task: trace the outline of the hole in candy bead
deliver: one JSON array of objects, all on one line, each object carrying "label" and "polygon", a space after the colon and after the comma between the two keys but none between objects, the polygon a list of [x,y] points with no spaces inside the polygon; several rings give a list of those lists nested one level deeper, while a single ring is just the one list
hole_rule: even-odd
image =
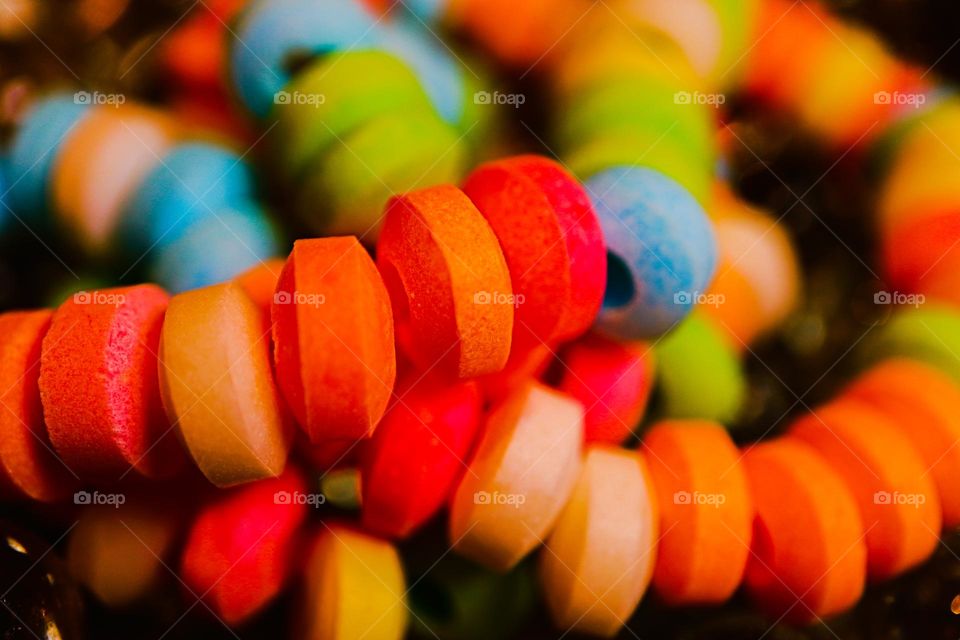
[{"label": "hole in candy bead", "polygon": [[624,260],[614,253],[607,252],[607,280],[603,303],[603,308],[617,308],[625,306],[630,303],[636,293],[631,272]]},{"label": "hole in candy bead", "polygon": [[408,355],[413,353],[414,341],[411,331],[409,302],[406,290],[398,271],[391,262],[384,260],[377,264],[390,299],[394,323],[394,329],[397,343],[400,349]]}]

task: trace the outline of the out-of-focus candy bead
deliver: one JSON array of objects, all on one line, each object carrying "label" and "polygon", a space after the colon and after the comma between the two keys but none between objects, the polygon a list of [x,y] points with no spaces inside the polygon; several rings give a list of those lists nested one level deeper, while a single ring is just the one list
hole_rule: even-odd
[{"label": "out-of-focus candy bead", "polygon": [[832,404],[818,408],[792,425],[790,435],[806,442],[816,449],[846,483],[857,504],[865,531],[864,538],[867,550],[868,574],[873,581],[887,579],[915,566],[927,558],[936,549],[942,518],[939,497],[928,468],[908,437],[883,413],[853,398],[842,398]]},{"label": "out-of-focus candy bead", "polygon": [[496,571],[505,571],[514,566],[548,535],[571,493],[580,469],[583,434],[583,408],[573,399],[536,383],[528,383],[500,402],[491,412],[473,458],[452,499],[449,529],[450,540],[458,552]]},{"label": "out-of-focus candy bead", "polygon": [[705,421],[666,421],[657,424],[645,434],[642,448],[660,509],[661,529],[653,586],[663,600],[672,605],[719,604],[729,599],[740,584],[748,561],[754,518],[753,507],[744,472],[740,464],[741,454],[722,425]]},{"label": "out-of-focus candy bead", "polygon": [[582,470],[568,502],[546,542],[546,547],[541,556],[541,581],[554,623],[560,628],[612,637],[623,626],[639,603],[649,584],[657,557],[657,545],[660,528],[657,501],[644,460],[636,451],[594,444],[586,450]]},{"label": "out-of-focus candy bead", "polygon": [[233,84],[245,105],[257,116],[266,116],[275,103],[275,97],[291,80],[290,64],[295,55],[317,55],[344,49],[368,47],[375,40],[374,18],[357,2],[336,2],[308,0],[257,0],[251,4],[240,17],[235,28],[236,35],[231,54],[231,69]]},{"label": "out-of-focus candy bead", "polygon": [[408,621],[404,574],[397,551],[390,543],[354,530],[345,525],[323,523],[322,529],[313,541],[305,559],[305,590],[297,624],[298,635],[305,640],[348,640],[361,637],[373,640],[402,640]]}]

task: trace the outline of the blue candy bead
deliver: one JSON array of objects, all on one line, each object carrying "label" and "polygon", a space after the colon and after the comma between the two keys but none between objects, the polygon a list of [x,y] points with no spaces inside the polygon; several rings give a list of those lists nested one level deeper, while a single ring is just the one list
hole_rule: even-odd
[{"label": "blue candy bead", "polygon": [[243,103],[258,117],[265,117],[273,105],[275,95],[285,87],[291,79],[289,64],[296,55],[311,56],[342,49],[359,48],[370,48],[376,39],[375,18],[356,1],[336,0],[261,0],[252,4],[241,17],[236,30],[236,38],[231,51],[231,71],[234,85]]},{"label": "blue candy bead", "polygon": [[131,200],[126,206],[121,229],[121,238],[128,250],[141,251],[175,242],[199,220],[211,216],[211,212],[244,203],[254,197],[254,178],[250,167],[244,160],[230,149],[211,143],[197,142],[176,145],[146,177]]},{"label": "blue candy bead", "polygon": [[403,0],[402,5],[407,12],[429,23],[437,22],[440,18],[447,0]]},{"label": "blue candy bead", "polygon": [[198,221],[175,242],[167,245],[155,253],[149,271],[150,278],[171,292],[176,293],[229,280],[262,261],[283,254],[277,233],[264,211],[252,201],[243,205],[222,209]]},{"label": "blue candy bead", "polygon": [[451,125],[459,127],[463,119],[465,107],[465,81],[461,67],[454,58],[428,29],[409,21],[398,20],[383,26],[378,31],[378,43],[380,47],[405,62],[415,73],[421,85],[442,119]]},{"label": "blue candy bead", "polygon": [[84,93],[68,94],[58,93],[45,98],[37,103],[22,121],[11,144],[9,155],[9,173],[10,191],[6,202],[18,215],[28,218],[48,212],[48,197],[52,168],[59,151],[69,134],[89,109],[89,98],[83,99]]},{"label": "blue candy bead", "polygon": [[706,290],[716,268],[717,252],[712,226],[700,204],[675,181],[654,170],[638,167],[615,167],[594,175],[585,184],[599,218],[608,248],[608,280],[603,305],[596,324],[602,331],[623,339],[638,339],[655,337],[668,330],[689,313],[697,296]]}]

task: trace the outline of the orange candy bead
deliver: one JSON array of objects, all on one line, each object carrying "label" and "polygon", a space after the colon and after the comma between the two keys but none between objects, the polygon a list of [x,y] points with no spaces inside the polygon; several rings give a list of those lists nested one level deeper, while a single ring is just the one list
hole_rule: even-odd
[{"label": "orange candy bead", "polygon": [[772,614],[796,622],[808,622],[844,611],[853,606],[862,594],[866,578],[866,548],[863,528],[855,499],[840,476],[825,459],[807,444],[792,438],[782,438],[755,445],[745,452],[742,460],[756,511],[752,549],[745,576],[746,589],[757,602]]},{"label": "orange candy bead", "polygon": [[10,312],[0,315],[0,334],[4,338],[0,343],[0,484],[7,493],[42,501],[55,501],[71,492],[75,480],[65,464],[56,457],[45,429],[39,386],[41,343],[50,325],[51,310],[41,310],[28,312]]},{"label": "orange candy bead", "polygon": [[662,537],[660,541],[657,564],[653,579],[654,587],[665,602],[674,605],[719,604],[730,598],[741,582],[748,559],[754,512],[745,474],[740,462],[740,453],[724,428],[715,422],[691,421],[664,421],[654,426],[644,437],[643,449],[660,507]]},{"label": "orange candy bead", "polygon": [[281,274],[272,308],[275,361],[278,383],[296,419],[314,443],[329,440],[355,440],[369,436],[384,413],[393,390],[396,374],[393,319],[387,290],[371,258],[354,236],[297,240]]},{"label": "orange candy bead", "polygon": [[498,372],[504,367],[510,352],[514,315],[514,298],[510,275],[498,241],[488,223],[463,192],[452,186],[437,186],[396,197],[390,202],[377,247],[377,262],[390,292],[401,345],[421,368],[435,367],[463,378]]},{"label": "orange candy bead", "polygon": [[815,448],[844,480],[857,503],[865,531],[865,540],[868,552],[868,573],[872,580],[888,579],[921,563],[933,552],[937,545],[942,518],[938,495],[928,468],[910,441],[887,416],[867,404],[851,399],[842,399],[801,418],[790,429],[791,436],[803,440]]}]

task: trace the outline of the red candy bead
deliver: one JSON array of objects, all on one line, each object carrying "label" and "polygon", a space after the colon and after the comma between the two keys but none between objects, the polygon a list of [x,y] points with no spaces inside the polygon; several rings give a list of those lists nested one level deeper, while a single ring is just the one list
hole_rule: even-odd
[{"label": "red candy bead", "polygon": [[181,575],[188,589],[226,623],[232,626],[242,622],[261,609],[282,590],[291,572],[292,555],[296,549],[297,535],[308,509],[304,500],[306,485],[299,472],[291,469],[277,478],[254,483],[232,490],[219,500],[202,508],[189,531],[181,562]]},{"label": "red candy bead", "polygon": [[558,388],[580,401],[585,406],[585,442],[599,442],[618,444],[628,437],[638,425],[644,413],[654,381],[654,353],[651,346],[643,342],[620,342],[595,334],[591,334],[567,347],[560,356],[564,366]]},{"label": "red candy bead", "polygon": [[53,315],[49,331],[43,341],[39,385],[51,442],[65,462],[82,477],[101,479],[118,479],[133,469],[146,476],[164,475],[179,468],[185,457],[176,435],[166,419],[160,399],[157,356],[161,329],[169,296],[156,285],[139,285],[130,287],[78,293],[61,305]]},{"label": "red candy bead", "polygon": [[513,345],[514,355],[522,354],[543,343],[552,344],[581,335],[592,323],[602,302],[606,281],[606,253],[601,228],[588,196],[582,186],[556,162],[540,156],[525,155],[487,163],[477,168],[466,180],[464,190],[489,223],[501,245],[511,276],[516,305]]},{"label": "red candy bead", "polygon": [[458,478],[464,473],[481,418],[481,399],[475,382],[445,382],[439,377],[410,372],[403,384],[398,384],[397,397],[369,442],[363,445],[361,471],[363,498],[363,524],[369,530],[388,537],[406,537],[435,514],[448,499]]}]

